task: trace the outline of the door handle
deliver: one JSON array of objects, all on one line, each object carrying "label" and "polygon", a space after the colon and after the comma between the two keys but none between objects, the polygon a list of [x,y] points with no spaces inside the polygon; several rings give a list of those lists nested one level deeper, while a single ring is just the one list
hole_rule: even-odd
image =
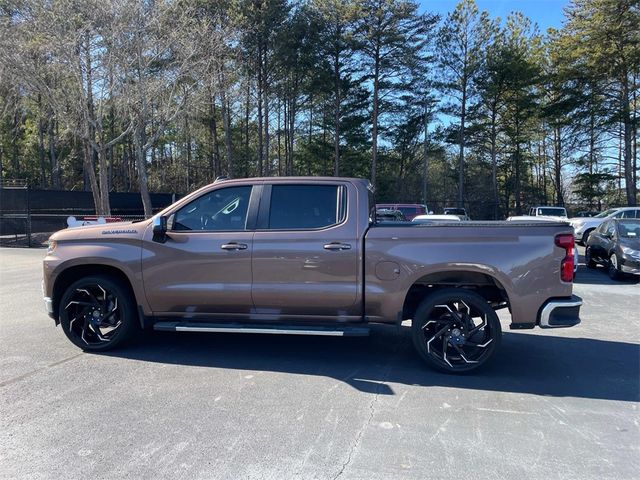
[{"label": "door handle", "polygon": [[227,250],[245,250],[247,249],[247,245],[241,243],[232,242],[225,244],[221,245],[220,249]]},{"label": "door handle", "polygon": [[323,248],[327,250],[336,251],[347,250],[351,249],[351,245],[349,244],[342,243],[336,242],[331,242],[333,243],[325,244]]}]

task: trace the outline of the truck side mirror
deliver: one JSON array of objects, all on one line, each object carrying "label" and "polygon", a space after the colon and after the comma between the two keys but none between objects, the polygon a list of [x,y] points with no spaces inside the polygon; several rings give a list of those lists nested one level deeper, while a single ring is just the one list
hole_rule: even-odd
[{"label": "truck side mirror", "polygon": [[154,217],[153,224],[153,241],[157,242],[162,243],[166,242],[167,236],[166,237],[167,227],[167,217],[164,216]]}]

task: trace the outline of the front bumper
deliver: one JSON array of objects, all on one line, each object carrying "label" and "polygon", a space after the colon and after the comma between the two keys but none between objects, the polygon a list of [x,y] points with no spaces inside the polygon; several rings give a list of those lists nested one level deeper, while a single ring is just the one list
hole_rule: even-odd
[{"label": "front bumper", "polygon": [[631,274],[636,275],[640,275],[640,259],[635,256],[624,255],[621,259],[620,264],[620,268],[623,273]]},{"label": "front bumper", "polygon": [[573,295],[569,298],[555,299],[551,299],[546,302],[540,311],[538,323],[541,328],[565,328],[574,326],[580,323],[579,311],[582,304],[582,299],[575,295]]},{"label": "front bumper", "polygon": [[55,318],[54,315],[53,302],[51,298],[49,297],[43,297],[44,305],[45,305],[45,309],[47,313],[51,318]]}]

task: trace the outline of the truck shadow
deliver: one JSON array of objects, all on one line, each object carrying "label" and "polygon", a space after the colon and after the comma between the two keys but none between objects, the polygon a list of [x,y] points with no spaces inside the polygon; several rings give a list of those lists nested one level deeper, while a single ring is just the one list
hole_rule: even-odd
[{"label": "truck shadow", "polygon": [[563,397],[575,397],[627,401],[640,401],[640,345],[629,343],[581,338],[570,338],[522,333],[504,332],[502,345],[493,362],[480,372],[472,375],[446,375],[429,369],[413,350],[409,328],[403,327],[399,333],[395,328],[382,327],[375,329],[370,337],[341,338],[238,334],[151,333],[145,340],[125,349],[102,354],[148,362],[241,370],[266,371],[330,377],[345,382],[360,391],[376,394],[394,395],[393,384],[417,385],[425,387],[440,386],[490,391],[497,391]]}]

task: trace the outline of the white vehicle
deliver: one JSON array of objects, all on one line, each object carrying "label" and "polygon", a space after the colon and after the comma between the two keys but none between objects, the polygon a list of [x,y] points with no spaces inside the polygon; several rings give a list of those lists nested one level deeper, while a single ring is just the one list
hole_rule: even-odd
[{"label": "white vehicle", "polygon": [[542,206],[535,207],[531,207],[529,211],[529,216],[534,216],[538,217],[540,216],[556,218],[567,218],[567,212],[564,207]]},{"label": "white vehicle", "polygon": [[587,240],[592,231],[605,221],[614,218],[640,218],[640,207],[621,207],[604,211],[594,217],[578,217],[569,219],[570,222],[574,229],[574,236],[577,242],[586,245]]},{"label": "white vehicle", "polygon": [[428,215],[419,215],[413,218],[412,222],[417,223],[423,223],[425,224],[437,222],[459,222],[462,220],[457,215],[453,215],[441,214],[438,215],[434,214],[430,214]]}]

